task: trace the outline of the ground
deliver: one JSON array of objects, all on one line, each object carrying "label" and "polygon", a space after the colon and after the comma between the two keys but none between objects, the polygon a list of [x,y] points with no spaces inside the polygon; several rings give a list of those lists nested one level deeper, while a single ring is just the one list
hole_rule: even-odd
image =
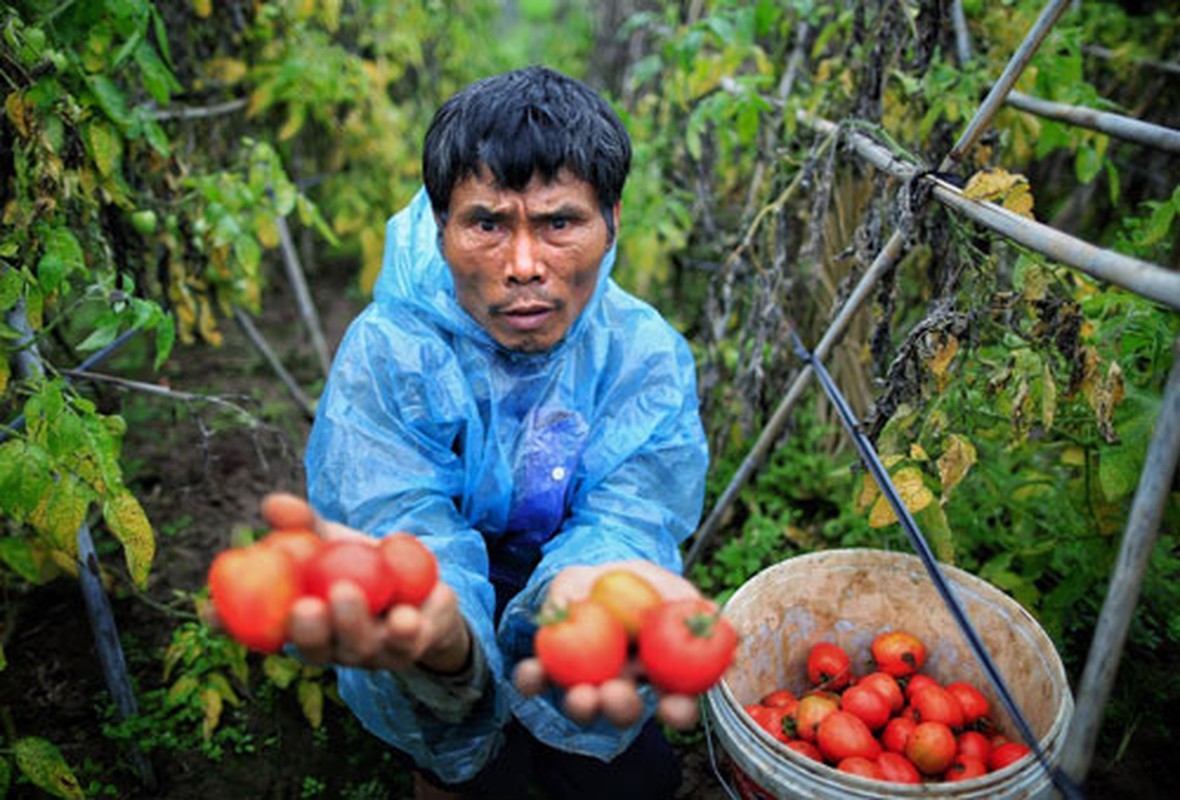
[{"label": "ground", "polygon": [[[0,686],[0,722],[5,736],[42,736],[57,745],[92,797],[186,800],[214,798],[409,798],[408,777],[374,738],[361,731],[345,710],[329,704],[322,730],[311,730],[291,693],[276,693],[258,679],[254,697],[239,709],[226,708],[222,728],[235,734],[215,761],[190,743],[158,742],[164,725],[135,737],[140,749],[115,743],[101,732],[110,718],[108,697],[78,584],[60,581],[33,589],[9,589],[4,601],[3,640],[9,663]],[[229,544],[235,527],[259,527],[258,500],[270,489],[303,490],[302,451],[308,427],[282,386],[232,322],[224,322],[226,341],[223,348],[179,347],[162,372],[136,375],[182,392],[216,393],[229,399],[249,398],[247,407],[267,422],[253,430],[230,424],[207,407],[104,390],[105,402],[122,408],[131,423],[124,447],[129,476],[155,527],[159,549],[146,592],[132,591],[121,577],[120,554],[103,531],[95,531],[101,557],[110,574],[110,594],[132,681],[143,696],[164,686],[160,659],[177,624],[193,610],[187,595],[200,590],[213,554]],[[289,291],[277,284],[267,295],[267,312],[258,325],[298,378],[314,390],[318,375]],[[1094,771],[1088,797],[1158,797],[1160,761],[1133,749],[1115,768]],[[680,797],[707,800],[728,796],[711,764],[704,734],[699,730],[675,741],[686,766]],[[360,306],[343,273],[318,275],[316,300],[330,344],[334,344]],[[46,797],[23,780],[12,787],[9,798]],[[135,773],[136,753],[147,750],[148,775]]]}]

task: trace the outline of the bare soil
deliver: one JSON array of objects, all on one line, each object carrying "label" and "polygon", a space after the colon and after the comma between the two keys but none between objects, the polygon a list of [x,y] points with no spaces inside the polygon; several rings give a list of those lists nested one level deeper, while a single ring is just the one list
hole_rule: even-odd
[{"label": "bare soil", "polygon": [[[194,747],[150,741],[150,732],[137,738],[139,748],[104,737],[103,726],[112,721],[109,698],[78,584],[64,580],[33,589],[6,589],[3,635],[9,664],[0,683],[0,718],[5,738],[37,735],[56,743],[91,797],[198,799],[215,798],[404,798],[412,796],[407,771],[341,707],[329,704],[320,732],[308,726],[292,693],[270,691],[254,663],[253,695],[239,708],[226,707],[221,726],[236,732],[222,756],[214,761]],[[207,405],[180,403],[100,388],[100,402],[125,414],[131,424],[124,444],[129,476],[157,531],[158,553],[146,593],[132,590],[124,579],[120,552],[101,528],[95,532],[132,681],[139,695],[163,688],[162,657],[176,626],[193,608],[186,595],[201,589],[212,555],[229,544],[235,526],[259,527],[258,500],[273,488],[303,492],[302,450],[309,426],[272,372],[231,321],[225,321],[223,348],[179,347],[159,375],[141,370],[138,378],[166,384],[179,391],[214,394],[244,405],[266,422],[254,429],[233,425]],[[268,296],[260,328],[294,374],[314,396],[320,376],[288,290],[277,284]],[[1166,754],[1157,755],[1149,744],[1131,750],[1115,767],[1094,770],[1088,797],[1160,797],[1169,769]],[[686,766],[680,797],[707,800],[728,796],[711,764],[704,736],[699,730],[676,741]],[[345,288],[351,271],[316,275],[316,300],[330,344],[334,345],[362,304]],[[22,779],[13,783],[8,798],[37,798],[47,796]],[[123,376],[126,358],[114,360],[103,369]],[[136,753],[145,753],[150,775],[136,772]]]}]

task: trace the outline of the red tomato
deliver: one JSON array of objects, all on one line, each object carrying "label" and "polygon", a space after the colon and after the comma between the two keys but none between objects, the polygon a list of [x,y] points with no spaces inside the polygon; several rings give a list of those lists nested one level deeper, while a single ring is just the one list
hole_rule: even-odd
[{"label": "red tomato", "polygon": [[921,783],[921,775],[913,764],[900,753],[886,750],[877,757],[876,761],[881,773],[881,779],[890,782],[908,784],[916,784]]},{"label": "red tomato", "polygon": [[746,705],[745,710],[757,725],[779,741],[786,742],[791,739],[784,726],[788,713],[785,708],[768,706],[760,703]]},{"label": "red tomato", "polygon": [[986,717],[990,712],[990,705],[985,695],[973,684],[963,681],[948,683],[945,688],[958,702],[962,712],[964,726],[969,726]]},{"label": "red tomato", "polygon": [[916,692],[911,701],[911,705],[919,722],[932,721],[943,722],[953,729],[958,730],[962,728],[964,720],[962,710],[954,696],[943,687],[936,685],[928,685]]},{"label": "red tomato", "polygon": [[950,765],[956,753],[957,744],[954,735],[949,726],[941,722],[920,722],[907,739],[904,755],[925,775],[934,776],[942,774]]},{"label": "red tomato", "polygon": [[913,696],[921,689],[931,685],[942,686],[937,680],[926,674],[915,674],[905,679],[904,692],[906,700],[912,701]]},{"label": "red tomato", "polygon": [[305,593],[327,601],[331,587],[340,581],[351,581],[363,591],[371,614],[377,614],[387,609],[394,595],[394,581],[390,569],[375,542],[348,540],[338,540],[325,543],[303,567]]},{"label": "red tomato", "polygon": [[432,551],[414,535],[403,532],[394,532],[381,539],[378,545],[393,577],[394,590],[391,602],[397,604],[421,605],[437,583],[439,574],[438,563]]},{"label": "red tomato", "polygon": [[857,684],[873,690],[884,696],[889,703],[891,713],[897,714],[905,706],[905,697],[902,689],[896,678],[884,672],[878,671],[862,677]]},{"label": "red tomato", "polygon": [[212,562],[208,576],[211,599],[219,619],[231,636],[251,649],[267,653],[279,651],[286,638],[287,621],[291,607],[299,595],[299,578],[297,569],[289,556],[280,548],[260,544],[231,548],[219,553]]},{"label": "red tomato", "polygon": [[877,669],[899,678],[914,674],[922,667],[926,656],[925,646],[915,635],[902,630],[893,630],[878,635],[873,641],[870,648]]},{"label": "red tomato", "polygon": [[822,754],[818,747],[811,742],[801,739],[794,739],[786,742],[786,747],[802,755],[820,763],[824,763]]},{"label": "red tomato", "polygon": [[785,707],[792,708],[798,705],[799,700],[793,692],[785,689],[780,689],[770,693],[763,697],[761,701],[762,705],[773,707]]},{"label": "red tomato", "polygon": [[836,769],[841,772],[875,780],[882,780],[881,771],[875,760],[861,756],[852,756],[841,760],[836,764]]},{"label": "red tomato", "polygon": [[809,680],[814,687],[832,690],[838,690],[848,685],[852,677],[851,660],[847,652],[840,646],[830,642],[820,642],[813,645],[809,651],[807,661],[807,674]]},{"label": "red tomato", "polygon": [[841,696],[841,708],[859,718],[872,730],[878,730],[886,724],[891,715],[890,701],[883,695],[862,684],[858,683],[846,689]]},{"label": "red tomato", "polygon": [[732,624],[719,613],[715,604],[708,600],[701,598],[666,602],[645,615],[638,639],[639,659],[651,682],[665,692],[693,695],[707,690],[721,677],[732,662],[737,644],[737,636]]},{"label": "red tomato", "polygon": [[800,738],[812,742],[816,741],[817,731],[824,718],[839,709],[839,700],[836,695],[826,692],[819,692],[803,696],[795,712],[796,733]]},{"label": "red tomato", "polygon": [[993,771],[1002,769],[1020,760],[1031,753],[1031,748],[1019,742],[1009,741],[994,747],[988,759],[988,768]]},{"label": "red tomato", "polygon": [[959,736],[958,743],[958,752],[962,755],[973,756],[982,759],[986,764],[992,749],[992,745],[986,736],[977,731],[966,731]]},{"label": "red tomato", "polygon": [[977,757],[960,753],[956,755],[952,762],[943,775],[943,780],[949,782],[961,781],[979,777],[988,773],[988,766],[983,760]]},{"label": "red tomato", "polygon": [[904,754],[906,743],[913,731],[917,726],[917,721],[908,716],[898,716],[888,721],[881,735],[882,744],[887,751]]},{"label": "red tomato", "polygon": [[291,559],[300,572],[306,564],[326,543],[319,535],[307,529],[294,528],[273,530],[261,539],[259,543],[265,546],[276,547],[283,550]]},{"label": "red tomato", "polygon": [[619,675],[627,657],[627,635],[623,624],[600,605],[589,600],[574,601],[539,626],[534,639],[535,651],[548,677],[558,685],[567,688],[580,684],[598,685]]},{"label": "red tomato", "polygon": [[855,756],[874,760],[881,752],[881,746],[863,720],[851,713],[841,710],[836,710],[824,717],[817,728],[816,743],[826,759],[833,763]]}]

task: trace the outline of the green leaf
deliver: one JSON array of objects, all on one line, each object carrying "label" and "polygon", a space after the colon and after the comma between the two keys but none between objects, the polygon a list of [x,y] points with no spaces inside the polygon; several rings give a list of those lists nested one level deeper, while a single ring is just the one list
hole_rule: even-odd
[{"label": "green leaf", "polygon": [[154,369],[159,370],[170,354],[175,341],[176,333],[174,317],[170,314],[162,317],[155,327],[155,334],[156,354],[154,360]]},{"label": "green leaf", "polygon": [[48,230],[43,253],[37,264],[38,279],[43,292],[50,295],[60,287],[72,272],[85,270],[84,257],[82,248],[72,231],[64,227],[53,227]]},{"label": "green leaf", "polygon": [[181,91],[182,87],[172,73],[158,57],[154,48],[145,40],[140,40],[134,52],[134,59],[140,71],[145,88],[159,104],[166,105],[170,100],[172,93]]},{"label": "green leaf", "polygon": [[263,664],[263,672],[273,684],[281,689],[286,689],[299,676],[301,669],[301,663],[297,660],[288,656],[271,654],[265,657]]},{"label": "green leaf", "polygon": [[102,74],[89,74],[84,77],[99,106],[109,118],[125,131],[131,127],[134,121],[128,110],[123,93],[110,78]]},{"label": "green leaf", "polygon": [[20,297],[26,279],[20,270],[5,267],[0,273],[0,313],[8,311],[15,306]]},{"label": "green leaf", "polygon": [[13,744],[16,765],[32,783],[42,790],[56,797],[68,800],[83,800],[84,794],[78,781],[56,746],[47,740],[37,737],[22,737]]}]

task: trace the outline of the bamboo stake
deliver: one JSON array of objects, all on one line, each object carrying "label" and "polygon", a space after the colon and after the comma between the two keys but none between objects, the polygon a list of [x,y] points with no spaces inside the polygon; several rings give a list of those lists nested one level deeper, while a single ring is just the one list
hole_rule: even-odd
[{"label": "bamboo stake", "polygon": [[[933,185],[933,196],[940,202],[958,211],[970,219],[1058,262],[1077,269],[1099,280],[1113,284],[1180,311],[1180,273],[1146,261],[1101,248],[1066,234],[1040,222],[1021,216],[991,202],[982,202],[965,197],[960,189],[932,175],[925,175],[920,179]],[[859,154],[877,168],[903,179],[911,177],[917,173],[915,166],[898,158],[894,153],[865,136],[855,132],[846,132],[845,136]],[[829,134],[838,129],[834,123],[800,113],[800,120],[821,133]]]},{"label": "bamboo stake", "polygon": [[1077,703],[1061,756],[1062,768],[1079,784],[1085,779],[1101,727],[1105,707],[1111,693],[1124,645],[1137,604],[1143,578],[1157,539],[1158,529],[1180,454],[1180,339],[1172,347],[1175,358],[1164,393],[1163,400],[1110,583],[1093,637],[1077,695]]},{"label": "bamboo stake", "polygon": [[1054,102],[1013,91],[1007,96],[1007,103],[1015,108],[1046,118],[1064,122],[1110,135],[1123,140],[1174,153],[1180,153],[1180,131],[1116,114]]},{"label": "bamboo stake", "polygon": [[1087,54],[1110,60],[1124,60],[1137,66],[1149,68],[1180,76],[1180,63],[1166,62],[1138,57],[1122,57],[1114,51],[1100,46],[1083,46],[1082,51]]},{"label": "bamboo stake", "polygon": [[307,419],[313,419],[315,415],[315,403],[305,394],[274,352],[248,315],[239,308],[235,307],[234,312],[235,319],[251,343],[265,359],[283,383]]},{"label": "bamboo stake", "polygon": [[1066,9],[1068,0],[1051,0],[1044,8],[1017,51],[1012,57],[986,97],[975,115],[941,164],[940,171],[950,171],[956,163],[962,161],[990,123],[1010,91],[1057,21]]},{"label": "bamboo stake", "polygon": [[286,219],[280,215],[277,220],[280,237],[280,246],[288,278],[295,291],[298,308],[311,337],[323,373],[326,377],[330,369],[330,356],[322,328]]}]

